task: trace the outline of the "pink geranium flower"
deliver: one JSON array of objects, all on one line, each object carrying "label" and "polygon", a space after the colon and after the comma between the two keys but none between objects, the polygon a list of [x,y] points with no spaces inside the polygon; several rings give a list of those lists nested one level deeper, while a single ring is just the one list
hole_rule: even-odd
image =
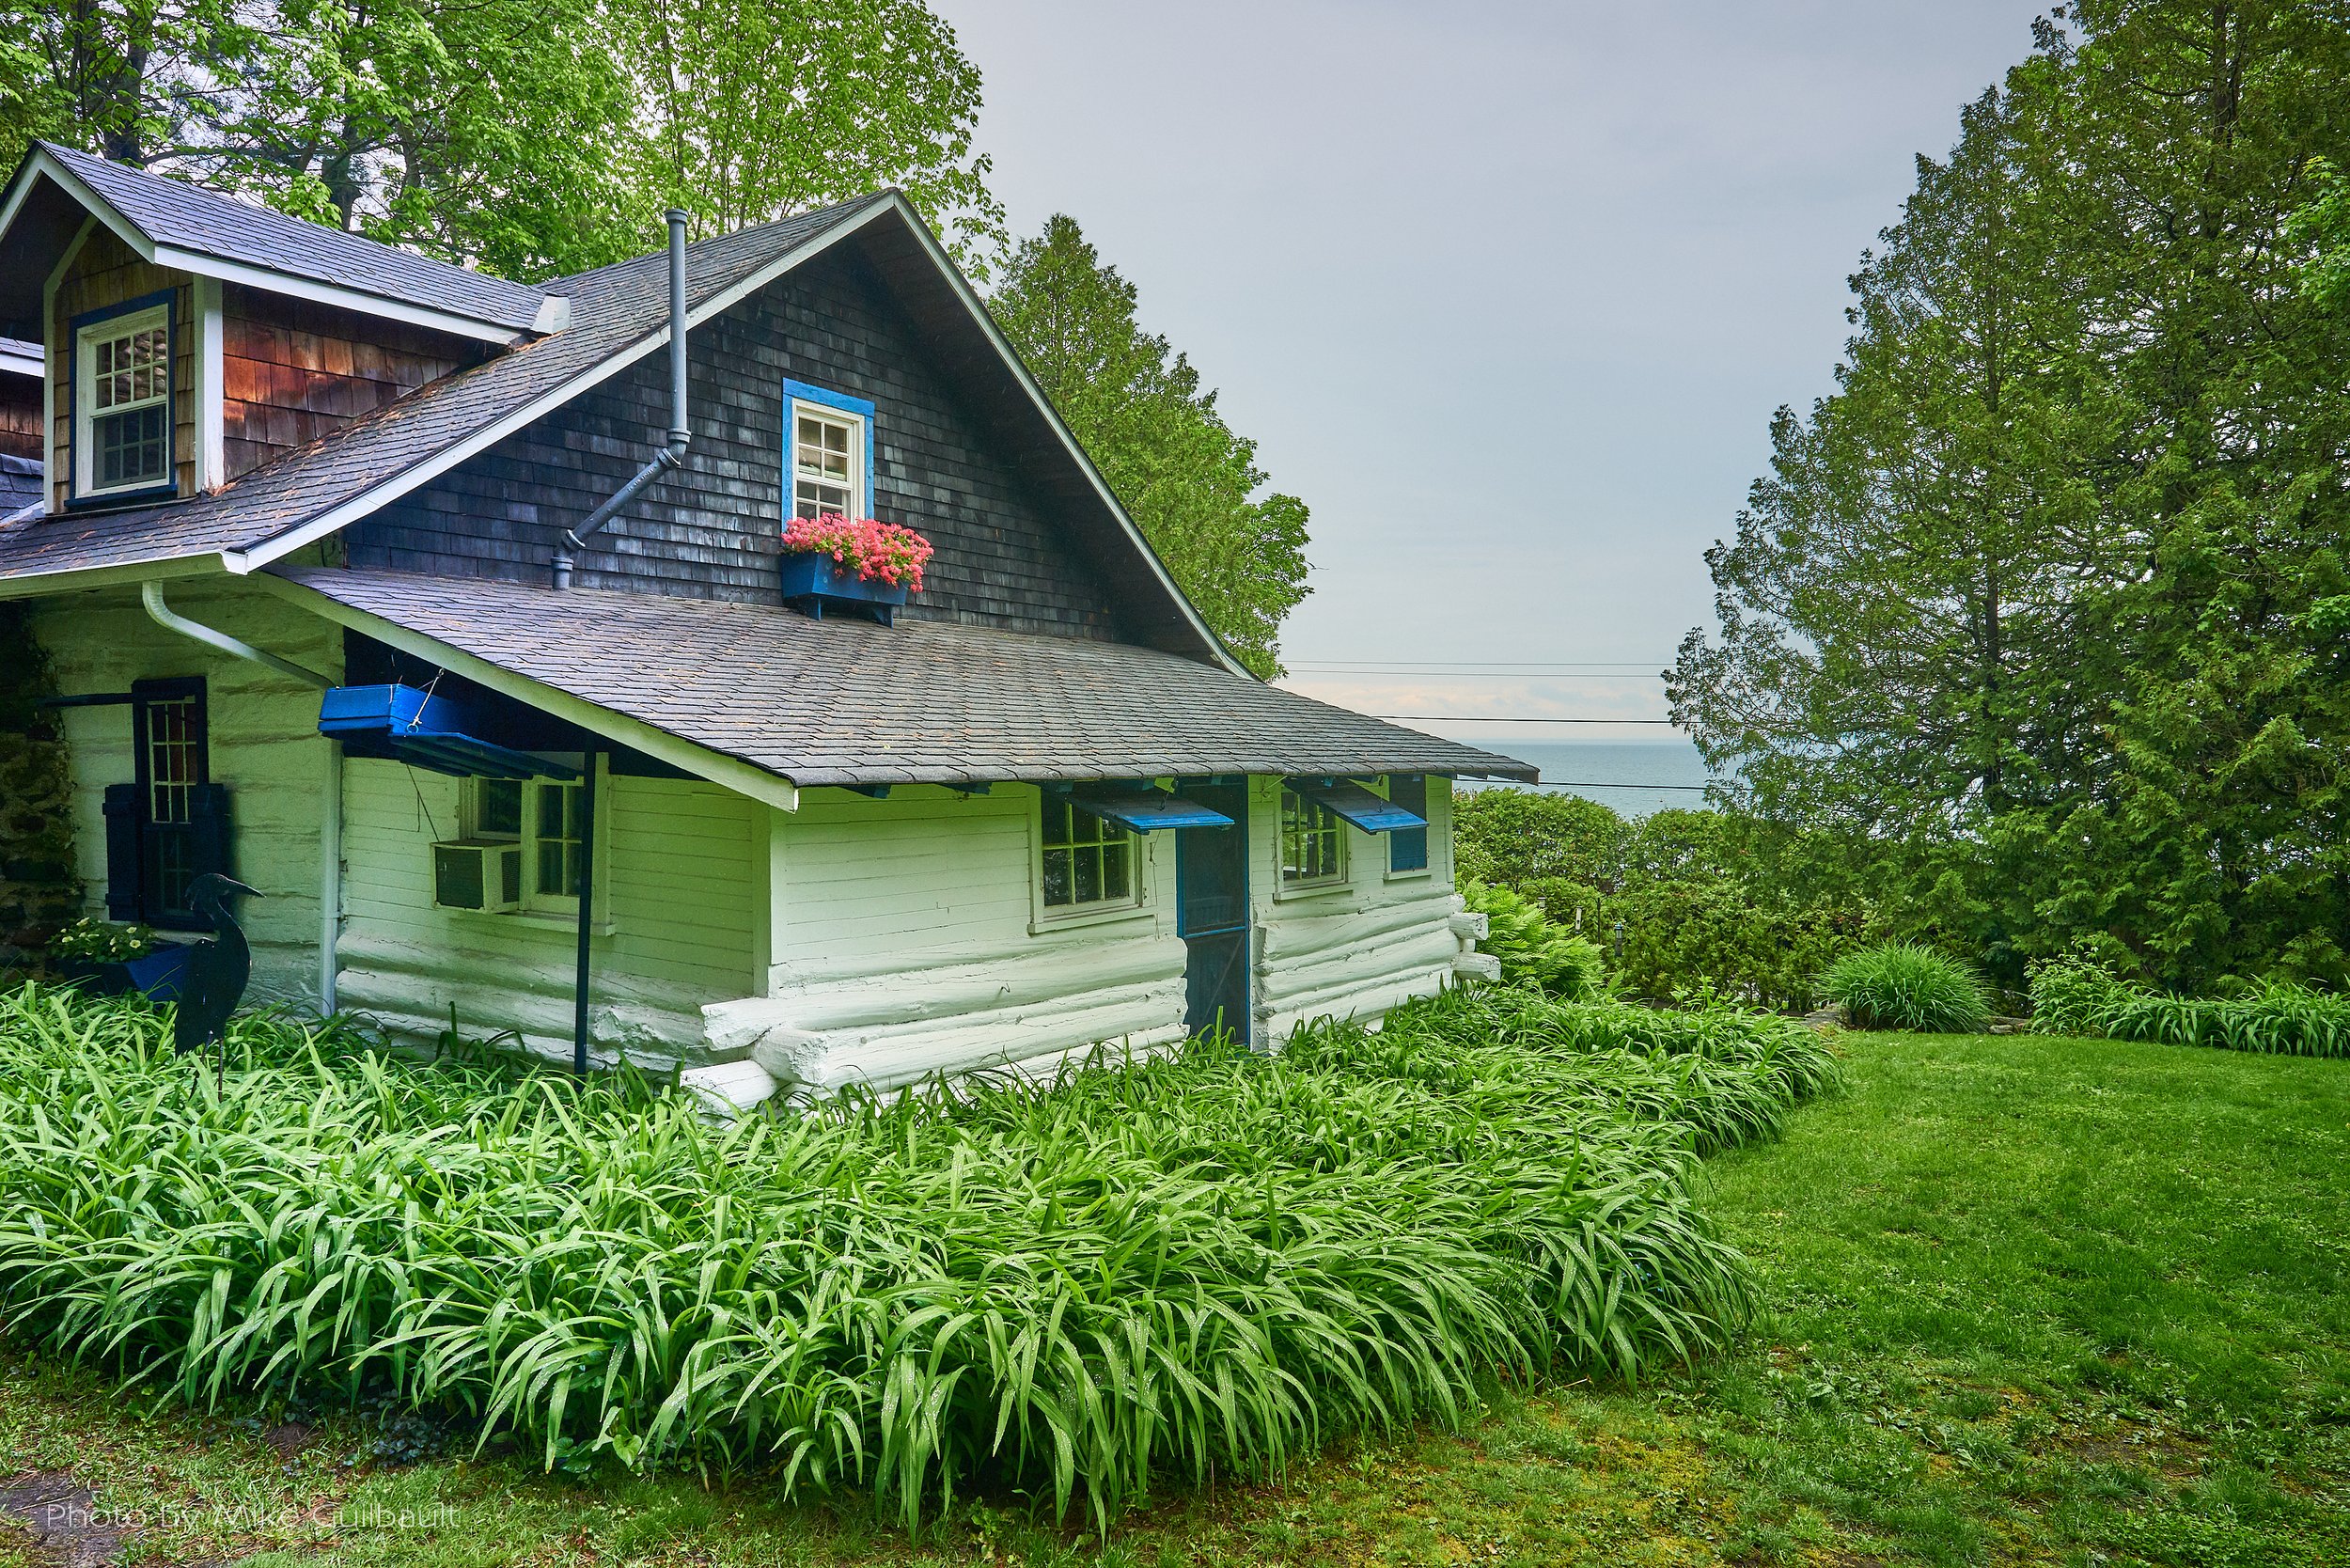
[{"label": "pink geranium flower", "polygon": [[781,544],[785,553],[816,553],[830,556],[836,564],[854,572],[861,580],[875,581],[918,592],[923,587],[923,568],[934,552],[932,543],[916,530],[870,519],[854,520],[836,514],[825,514],[813,519],[793,518],[785,528]]}]

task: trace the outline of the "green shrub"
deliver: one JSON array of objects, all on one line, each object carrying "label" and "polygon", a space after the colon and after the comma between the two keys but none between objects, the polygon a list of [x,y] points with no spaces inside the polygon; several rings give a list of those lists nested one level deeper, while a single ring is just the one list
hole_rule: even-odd
[{"label": "green shrub", "polygon": [[86,916],[66,926],[52,938],[47,949],[52,957],[59,959],[78,959],[94,962],[124,962],[147,956],[155,948],[152,929],[140,924],[116,924]]},{"label": "green shrub", "polygon": [[1500,960],[1502,983],[1531,988],[1544,995],[1569,1000],[1584,1000],[1600,996],[1605,984],[1605,964],[1599,947],[1554,921],[1540,904],[1513,891],[1471,881],[1464,884],[1461,892],[1468,908],[1488,916],[1489,935],[1479,943],[1480,949]]},{"label": "green shrub", "polygon": [[1991,1014],[1989,992],[1982,979],[1965,964],[1920,945],[1896,941],[1851,952],[1834,962],[1822,976],[1821,990],[1843,1007],[1856,1027],[1895,1028],[1932,1033],[1972,1033],[1986,1027]]},{"label": "green shrub", "polygon": [[2350,1058],[2350,997],[2287,982],[2253,982],[2238,996],[2188,997],[2129,985],[2092,960],[2065,957],[2034,966],[2029,982],[2035,1032],[2205,1046],[2251,1052]]},{"label": "green shrub", "polygon": [[417,1063],[268,1019],[235,1020],[222,1061],[177,1058],[158,1012],[29,986],[0,996],[0,1311],[14,1337],[112,1367],[196,1403],[263,1385],[462,1412],[557,1456],[772,1469],[786,1494],[859,1482],[894,1498],[908,1522],[978,1481],[1028,1488],[1104,1520],[1168,1478],[1263,1477],[1340,1433],[1468,1414],[1483,1379],[1569,1372],[1627,1376],[1722,1344],[1750,1312],[1749,1274],[1697,1207],[1696,1152],[1761,1136],[1834,1072],[1818,1042],[1781,1021],[1723,1011],[1668,1018],[1614,1003],[1575,1006],[1487,986],[1397,1010],[1381,1031],[1324,1023],[1270,1058],[1207,1042],[1125,1070],[1073,1069],[1048,1090],[1014,1078],[824,1104],[722,1129],[641,1079]]}]

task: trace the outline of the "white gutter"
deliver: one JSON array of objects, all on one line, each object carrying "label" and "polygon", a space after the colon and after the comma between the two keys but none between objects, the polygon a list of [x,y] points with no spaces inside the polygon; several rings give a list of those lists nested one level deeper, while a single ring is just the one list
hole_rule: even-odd
[{"label": "white gutter", "polygon": [[263,665],[286,676],[325,691],[337,684],[333,679],[258,649],[229,635],[178,615],[164,602],[162,584],[151,579],[142,584],[142,601],[149,614],[160,625],[234,657]]}]

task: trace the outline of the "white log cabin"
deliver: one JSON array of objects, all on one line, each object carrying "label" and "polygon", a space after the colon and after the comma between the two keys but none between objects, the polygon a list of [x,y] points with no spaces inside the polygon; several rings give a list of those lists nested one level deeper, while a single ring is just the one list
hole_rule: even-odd
[{"label": "white log cabin", "polygon": [[[1200,620],[916,213],[893,191],[533,287],[492,278],[46,144],[30,151],[0,204],[0,439],[14,487],[0,512],[0,599],[25,600],[70,748],[76,864],[88,912],[191,933],[190,879],[227,870],[264,894],[241,911],[256,957],[251,998],[364,1014],[398,1036],[499,1036],[549,1058],[674,1068],[715,1106],[1010,1064],[1035,1070],[1100,1043],[1147,1048],[1221,1027],[1265,1049],[1314,1016],[1368,1017],[1493,967],[1454,890],[1449,810],[1456,777],[1531,777],[1525,764],[1313,701],[1250,677]],[[790,519],[836,512],[915,528],[934,546],[923,588],[892,611],[854,582],[810,590],[781,544]]]}]

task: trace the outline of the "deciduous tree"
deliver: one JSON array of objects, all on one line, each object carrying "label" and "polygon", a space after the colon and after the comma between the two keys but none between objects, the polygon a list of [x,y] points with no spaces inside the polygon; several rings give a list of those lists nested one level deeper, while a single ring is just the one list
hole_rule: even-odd
[{"label": "deciduous tree", "polygon": [[1280,673],[1277,644],[1281,622],[1306,595],[1308,508],[1297,496],[1260,493],[1268,477],[1255,464],[1255,443],[1230,430],[1186,356],[1137,324],[1136,287],[1103,260],[1072,217],[1058,215],[1013,251],[992,306],[999,322],[1177,581],[1236,657],[1267,679]]}]

